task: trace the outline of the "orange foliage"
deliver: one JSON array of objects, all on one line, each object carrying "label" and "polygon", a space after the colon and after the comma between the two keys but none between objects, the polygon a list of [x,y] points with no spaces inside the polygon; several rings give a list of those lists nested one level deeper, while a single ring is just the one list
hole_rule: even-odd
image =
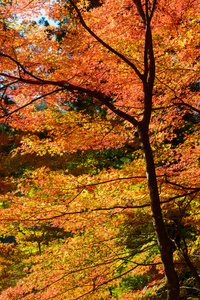
[{"label": "orange foliage", "polygon": [[[0,299],[121,299],[164,299],[167,290],[170,295],[170,284],[166,286],[165,277],[173,282],[166,270],[165,249],[169,249],[169,264],[173,265],[173,276],[185,276],[185,262],[183,253],[187,254],[194,268],[199,269],[200,223],[199,210],[200,176],[199,157],[200,146],[199,135],[199,6],[198,1],[141,0],[65,1],[19,1],[14,2],[1,1],[0,11],[2,16],[0,24],[0,86],[1,93],[0,116],[2,121],[0,146],[2,154],[0,159],[2,174],[0,181],[0,195],[1,211],[0,226],[2,234],[15,236],[22,255],[21,260],[25,266],[19,277],[2,292]],[[101,156],[109,149],[123,149],[120,166],[106,167],[101,165]],[[4,252],[14,258],[13,245],[0,245],[2,249],[1,258],[3,271],[10,266],[15,270],[16,259],[5,258]],[[38,15],[43,9],[50,20],[58,24],[43,26],[28,19]],[[186,268],[193,273],[183,282],[195,290],[198,286],[190,282],[192,275],[198,284],[198,274],[187,264]],[[14,13],[18,14],[20,22],[15,21]],[[133,152],[131,159],[125,153]]]}]

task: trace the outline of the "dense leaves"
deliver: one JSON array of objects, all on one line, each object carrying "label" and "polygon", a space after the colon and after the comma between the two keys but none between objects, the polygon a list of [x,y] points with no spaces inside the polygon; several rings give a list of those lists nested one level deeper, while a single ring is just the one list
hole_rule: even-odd
[{"label": "dense leaves", "polygon": [[[1,95],[0,108],[1,125],[0,130],[0,194],[1,214],[0,223],[1,243],[0,266],[1,292],[0,299],[127,299],[197,299],[200,288],[199,269],[200,228],[199,201],[200,192],[199,87],[199,1],[142,1],[138,0],[112,1],[19,1],[1,1],[0,91]],[[5,244],[6,237],[13,237],[12,243]],[[47,15],[36,19],[41,10]]]}]

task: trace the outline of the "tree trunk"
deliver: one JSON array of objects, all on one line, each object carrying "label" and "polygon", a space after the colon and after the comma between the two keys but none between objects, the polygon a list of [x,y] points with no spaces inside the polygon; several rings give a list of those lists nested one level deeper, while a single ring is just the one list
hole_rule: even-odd
[{"label": "tree trunk", "polygon": [[154,161],[149,139],[148,129],[148,125],[144,124],[145,123],[140,123],[138,127],[138,131],[144,158],[145,161],[146,175],[148,183],[149,194],[151,206],[151,211],[153,223],[155,230],[158,244],[160,251],[166,280],[167,290],[167,300],[180,300],[180,293],[179,280],[176,272],[174,268],[172,247],[172,243],[167,234],[164,223],[161,210],[157,182]]}]

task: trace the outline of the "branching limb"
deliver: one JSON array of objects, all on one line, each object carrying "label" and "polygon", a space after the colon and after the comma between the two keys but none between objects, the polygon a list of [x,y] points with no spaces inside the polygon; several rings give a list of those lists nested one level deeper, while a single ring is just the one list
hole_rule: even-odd
[{"label": "branching limb", "polygon": [[76,12],[82,26],[86,29],[89,34],[93,37],[103,46],[111,52],[121,59],[134,70],[138,77],[143,81],[143,76],[134,64],[128,60],[125,56],[114,49],[109,45],[105,42],[90,29],[85,22],[82,16],[80,11],[77,6],[74,2],[73,0],[69,0],[70,4],[72,5]]},{"label": "branching limb", "polygon": [[[34,75],[25,68],[22,64],[12,57],[10,55],[4,54],[1,52],[0,53],[0,57],[4,57],[9,59],[15,63],[16,65],[22,69],[24,73],[30,76],[35,79],[40,81],[41,82],[44,80]],[[21,79],[21,76],[20,77]]]},{"label": "branching limb", "polygon": [[10,112],[6,113],[5,114],[5,115],[0,117],[0,119],[11,116],[12,114],[16,113],[26,107],[41,99],[45,97],[56,93],[64,90],[62,87],[61,89],[57,89],[48,93],[45,94],[36,98],[35,98],[26,104]]},{"label": "branching limb", "polygon": [[61,81],[39,80],[34,80],[22,78],[18,78],[14,76],[3,73],[0,73],[0,77],[1,76],[7,77],[11,79],[17,80],[21,82],[33,85],[49,85],[58,86],[62,87],[62,88],[44,95],[38,97],[38,98],[34,99],[27,104],[18,108],[18,109],[14,111],[9,113],[8,115],[10,115],[14,113],[36,101],[41,99],[43,97],[54,93],[58,91],[62,91],[66,90],[71,92],[75,94],[77,92],[81,92],[86,94],[97,99],[98,100],[103,104],[106,106],[117,115],[128,121],[132,124],[136,126],[138,125],[138,121],[132,116],[115,107],[112,103],[112,98],[103,94],[103,93],[99,92],[95,90],[91,90],[83,87],[73,85],[66,81]]},{"label": "branching limb", "polygon": [[178,246],[175,240],[172,240],[172,241],[176,248],[180,256],[184,259],[186,263],[193,275],[199,287],[200,287],[200,278],[196,270],[196,269],[193,264],[188,255],[188,252],[186,244],[184,237],[183,238],[184,244],[186,248],[185,247],[185,251],[182,251]]}]

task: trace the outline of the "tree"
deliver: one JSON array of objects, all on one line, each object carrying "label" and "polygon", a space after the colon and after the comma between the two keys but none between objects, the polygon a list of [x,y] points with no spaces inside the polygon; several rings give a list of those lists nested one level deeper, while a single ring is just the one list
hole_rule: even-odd
[{"label": "tree", "polygon": [[[147,1],[103,1],[101,5],[89,7],[89,3],[70,0],[52,4],[52,9],[48,12],[52,18],[60,21],[60,30],[66,30],[66,35],[60,40],[56,39],[58,30],[54,34],[51,26],[42,28],[36,24],[29,25],[25,21],[18,30],[23,33],[18,40],[5,36],[5,43],[1,50],[1,65],[2,91],[9,89],[8,97],[16,102],[16,107],[7,112],[6,102],[2,102],[2,120],[7,120],[11,115],[10,126],[25,131],[46,132],[48,138],[44,143],[40,137],[27,135],[23,140],[22,149],[26,152],[36,151],[41,154],[71,152],[81,150],[123,147],[132,139],[138,145],[139,140],[145,164],[145,169],[151,209],[151,215],[166,279],[167,299],[180,299],[179,281],[173,259],[174,246],[181,253],[180,243],[176,241],[186,205],[187,201],[196,209],[200,190],[198,177],[193,176],[193,172],[199,173],[199,166],[196,157],[200,147],[197,136],[199,107],[198,100],[198,89],[192,89],[198,82],[199,74],[198,39],[194,39],[194,33],[199,31],[199,9],[197,1]],[[20,219],[20,199],[16,195],[15,202],[5,218],[21,222],[29,220],[31,225],[37,226],[38,222],[60,219],[58,226],[62,224],[62,217],[76,212],[59,210],[60,214],[56,214],[46,202],[49,187],[53,184],[47,172],[41,169],[46,176],[42,181],[42,171],[36,171],[29,181],[27,176],[24,184],[25,202],[31,197],[32,204],[24,212],[23,219]],[[76,231],[86,226],[81,214],[91,210],[91,216],[87,216],[87,223],[92,222],[92,216],[97,211],[89,200],[95,184],[92,179],[79,177],[84,184],[75,186],[68,177],[70,193],[67,197],[69,203],[86,189],[87,199],[86,210],[81,210],[78,203],[73,207],[81,216],[76,218],[76,225],[69,230]],[[169,202],[184,197],[188,200],[180,204],[178,219],[175,223],[174,242],[167,228],[167,221],[164,222],[161,206],[162,198]],[[94,110],[89,117],[81,113],[64,113],[69,103],[74,107],[80,96],[88,103],[93,101]],[[104,279],[89,273],[93,278],[93,291],[105,284],[110,282],[110,278]],[[49,110],[38,112],[31,105],[45,97]],[[183,138],[184,142],[179,142],[176,133],[180,134],[183,127],[188,126],[187,115],[192,117],[191,127]],[[37,204],[38,194],[44,200],[45,206],[41,215]],[[37,12],[41,4],[33,1],[28,4],[28,9]],[[144,170],[142,166],[137,175],[131,168],[133,178],[144,179]],[[31,192],[37,178],[41,181],[42,187]],[[98,116],[98,111],[105,108],[108,110],[105,118]],[[64,190],[65,174],[60,177],[60,190]],[[104,249],[99,246],[104,256],[108,256],[108,264],[112,260]],[[9,35],[20,37],[16,27]],[[102,174],[102,181],[111,180],[109,175]],[[113,205],[113,209],[125,209],[124,205]],[[102,263],[102,272],[106,273],[107,265]],[[62,112],[51,112],[55,106]],[[86,283],[83,273],[80,280]],[[175,139],[179,146],[172,146]],[[165,199],[163,188],[169,197]],[[182,232],[179,237],[185,242]],[[164,147],[159,147],[158,143],[164,143]],[[34,210],[37,217],[31,217]],[[101,258],[97,255],[95,263]],[[174,206],[169,212],[175,212]],[[187,257],[187,245],[184,251]],[[154,155],[150,143],[155,150]],[[138,205],[126,206],[134,208]],[[195,279],[199,281],[197,272]],[[86,200],[83,196],[82,205]],[[70,140],[65,138],[70,135]]]}]

